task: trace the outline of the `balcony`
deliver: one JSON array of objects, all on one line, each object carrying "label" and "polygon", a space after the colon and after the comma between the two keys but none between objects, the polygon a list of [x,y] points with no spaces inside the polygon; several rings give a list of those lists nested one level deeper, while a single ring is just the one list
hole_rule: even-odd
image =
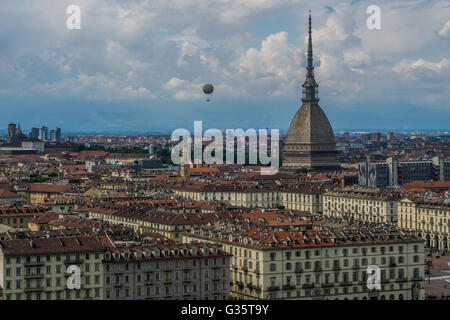
[{"label": "balcony", "polygon": [[413,277],[412,276],[411,281],[423,281],[424,280],[423,277]]},{"label": "balcony", "polygon": [[302,287],[304,289],[311,289],[315,287],[315,285],[313,284],[303,284]]},{"label": "balcony", "polygon": [[341,267],[339,266],[333,266],[333,271],[340,271],[341,269]]},{"label": "balcony", "polygon": [[64,264],[69,265],[79,265],[83,264],[83,260],[79,259],[66,259],[65,261],[64,259]]},{"label": "balcony", "polygon": [[283,286],[283,290],[293,290],[297,287],[291,284],[286,284],[284,285]]},{"label": "balcony", "polygon": [[321,287],[324,288],[334,287],[334,283],[325,283],[321,284]]},{"label": "balcony", "polygon": [[271,291],[270,292],[274,291],[278,291],[280,289],[279,286],[269,286],[267,289],[267,291]]},{"label": "balcony", "polygon": [[322,268],[320,267],[314,267],[314,272],[321,272],[322,270]]},{"label": "balcony", "polygon": [[351,286],[352,284],[352,282],[342,282],[338,285],[343,286]]},{"label": "balcony", "polygon": [[390,262],[389,265],[389,267],[395,267],[398,265],[394,262]]},{"label": "balcony", "polygon": [[45,288],[41,285],[39,286],[27,288],[24,289],[25,292],[37,292],[45,290],[43,289]]},{"label": "balcony", "polygon": [[247,286],[250,290],[260,291],[261,289],[261,287],[253,284],[252,283],[248,283]]},{"label": "balcony", "polygon": [[28,274],[23,277],[26,279],[37,279],[42,278],[45,276],[42,274]]},{"label": "balcony", "polygon": [[296,268],[295,271],[295,273],[303,273],[303,269],[301,268]]},{"label": "balcony", "polygon": [[27,267],[39,266],[43,266],[43,262],[39,262],[35,261],[34,262],[28,261],[30,262],[24,262],[24,266]]},{"label": "balcony", "polygon": [[407,282],[408,280],[408,278],[400,278],[396,279],[396,282]]},{"label": "balcony", "polygon": [[352,268],[354,270],[359,270],[360,268],[360,266],[358,265],[353,265]]}]

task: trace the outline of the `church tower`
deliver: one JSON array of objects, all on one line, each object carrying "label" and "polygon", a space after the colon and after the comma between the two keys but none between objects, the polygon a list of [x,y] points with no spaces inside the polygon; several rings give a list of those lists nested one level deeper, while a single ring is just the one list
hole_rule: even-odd
[{"label": "church tower", "polygon": [[188,178],[190,177],[190,169],[191,165],[184,162],[184,149],[182,149],[181,154],[179,169],[179,176],[187,179]]},{"label": "church tower", "polygon": [[315,170],[329,170],[338,169],[340,166],[337,160],[337,155],[335,139],[333,131],[329,121],[324,112],[318,104],[318,86],[314,76],[313,57],[311,27],[311,13],[309,13],[309,27],[306,78],[303,85],[302,104],[295,115],[290,125],[282,154],[283,163],[283,167],[295,169],[300,168],[305,168]]}]

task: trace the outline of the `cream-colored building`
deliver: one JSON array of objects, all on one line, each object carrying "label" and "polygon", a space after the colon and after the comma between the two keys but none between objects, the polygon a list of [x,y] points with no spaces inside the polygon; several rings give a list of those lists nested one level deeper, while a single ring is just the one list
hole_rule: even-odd
[{"label": "cream-colored building", "polygon": [[198,188],[192,187],[178,187],[172,189],[173,193],[184,198],[200,201],[220,201],[234,206],[238,206],[250,208],[278,208],[283,207],[289,210],[308,211],[312,213],[320,213],[322,210],[322,195],[325,191],[324,187],[317,184],[312,184],[307,186],[302,186],[294,188],[277,188],[271,187],[264,189],[250,186],[216,187],[215,186]]},{"label": "cream-colored building", "polygon": [[172,189],[173,193],[184,198],[200,201],[219,201],[227,203],[234,206],[239,206],[251,208],[255,208],[259,207],[266,208],[275,208],[281,205],[281,197],[278,190],[257,190],[250,188],[239,188],[233,189],[216,187],[209,190],[205,189],[201,190],[189,189]]},{"label": "cream-colored building", "polygon": [[281,197],[282,201],[282,206],[287,210],[307,211],[311,213],[322,213],[323,207],[323,193],[325,192],[322,188],[318,187],[312,187],[309,189],[296,189],[284,190],[280,192]]},{"label": "cream-colored building", "polygon": [[[422,239],[388,232],[374,232],[366,228],[363,233],[368,237],[361,237],[361,229],[346,232],[345,238],[337,232],[335,236],[325,237],[323,231],[309,232],[281,231],[263,231],[262,235],[266,240],[256,240],[249,234],[242,231],[236,234],[209,228],[198,228],[183,236],[184,242],[199,241],[222,244],[225,251],[232,253],[230,279],[232,283],[231,295],[239,299],[356,299],[406,300],[413,299],[424,299],[424,245]],[[369,290],[367,284],[367,268],[372,264],[380,267],[381,290]],[[227,230],[221,224],[219,229]]]},{"label": "cream-colored building", "polygon": [[450,203],[449,199],[445,199],[439,198],[426,200],[422,198],[407,198],[407,197],[398,202],[398,209],[399,215],[398,226],[401,228],[414,231],[417,235],[425,240],[428,247],[433,247],[440,250],[449,248],[450,244],[449,235],[450,237]]},{"label": "cream-colored building", "polygon": [[[58,238],[45,238],[0,240],[0,286],[3,290],[3,299],[8,300],[68,300],[103,299],[103,271],[102,262],[104,249],[101,240],[95,235],[81,235]],[[79,266],[81,289],[70,289],[67,283],[70,274],[66,273],[71,265]]]},{"label": "cream-colored building", "polygon": [[360,221],[380,223],[389,223],[396,224],[398,219],[397,204],[400,198],[399,194],[393,191],[374,188],[351,187],[343,189],[331,191],[323,194],[323,215],[333,217],[337,217],[347,219],[353,218],[355,220]]},{"label": "cream-colored building", "polygon": [[139,233],[146,233],[148,232],[160,234],[174,241],[182,241],[182,232],[190,231],[191,227],[206,224],[214,219],[214,212],[190,213],[185,213],[169,212],[154,210],[150,211],[144,208],[136,208],[132,207],[123,207],[119,210],[115,210],[103,208],[86,208],[82,210],[88,212],[88,217],[92,219],[98,219],[113,224],[120,224],[130,228]]},{"label": "cream-colored building", "polygon": [[230,255],[222,251],[220,247],[203,243],[191,244],[182,244],[166,243],[162,241],[147,245],[131,244],[117,245],[113,248],[109,248],[105,254],[104,265],[104,296],[106,300],[151,300],[155,299],[174,300],[188,299],[193,300],[226,300],[229,296],[229,277]]}]

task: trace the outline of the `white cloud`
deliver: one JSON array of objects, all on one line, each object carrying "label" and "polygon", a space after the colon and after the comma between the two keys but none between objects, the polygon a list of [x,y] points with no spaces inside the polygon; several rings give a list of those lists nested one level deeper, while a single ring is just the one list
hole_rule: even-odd
[{"label": "white cloud", "polygon": [[438,32],[438,34],[442,37],[450,37],[450,20],[448,20],[445,24]]},{"label": "white cloud", "polygon": [[289,90],[292,90],[292,84],[300,79],[303,72],[303,68],[301,68],[302,58],[302,50],[289,44],[288,39],[288,35],[285,31],[279,33],[270,35],[262,41],[260,50],[253,48],[248,49],[239,59],[231,64],[236,65],[238,72],[247,76],[252,83],[265,83],[273,86],[268,92],[269,95],[276,96],[285,93]]},{"label": "white cloud", "polygon": [[[441,38],[450,36],[449,10],[443,2],[380,0],[383,30],[371,31],[366,28],[366,3],[356,1],[351,5],[346,1],[319,0],[311,5],[298,0],[166,0],[136,1],[78,0],[82,10],[82,30],[73,33],[65,28],[65,3],[45,0],[21,6],[8,0],[0,13],[1,42],[9,44],[0,51],[0,86],[3,92],[33,95],[38,94],[63,97],[78,96],[89,99],[151,99],[167,97],[167,92],[175,100],[189,100],[202,98],[201,87],[207,81],[216,86],[216,96],[258,100],[273,96],[298,97],[304,74],[306,43],[307,9],[312,5],[315,71],[320,87],[320,97],[331,97],[335,100],[363,101],[392,93],[406,101],[415,99],[410,91],[420,94],[421,87],[399,86],[399,80],[412,84],[421,79],[447,79],[449,44]],[[295,15],[294,24],[284,31],[286,25],[275,22],[278,15]],[[6,21],[21,21],[12,27]],[[441,92],[442,99],[446,99],[446,92]]]},{"label": "white cloud", "polygon": [[413,60],[408,60],[404,59],[395,65],[394,70],[397,73],[402,77],[415,80],[424,80],[433,79],[441,81],[449,77],[450,75],[450,60],[444,57],[441,61],[437,62],[433,62],[427,61],[423,59]]}]

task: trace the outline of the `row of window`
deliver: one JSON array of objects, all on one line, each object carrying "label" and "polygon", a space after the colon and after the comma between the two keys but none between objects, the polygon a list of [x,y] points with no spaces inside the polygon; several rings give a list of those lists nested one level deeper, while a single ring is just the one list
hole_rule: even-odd
[{"label": "row of window", "polygon": [[[26,256],[25,261],[21,256],[17,256],[15,259],[16,263],[19,264],[24,260],[24,262],[28,263],[35,262],[51,262],[52,260],[57,261],[61,261],[61,258],[65,256],[65,259],[68,260],[75,258],[75,260],[81,260],[79,259],[83,258],[86,260],[88,260],[94,256],[97,261],[100,257],[100,253],[90,254],[91,253],[80,254],[78,253],[74,255],[67,254],[65,255],[53,255],[39,256],[41,255],[29,256],[31,255]],[[7,264],[11,264],[12,258],[8,256],[5,260],[6,265]]]}]

